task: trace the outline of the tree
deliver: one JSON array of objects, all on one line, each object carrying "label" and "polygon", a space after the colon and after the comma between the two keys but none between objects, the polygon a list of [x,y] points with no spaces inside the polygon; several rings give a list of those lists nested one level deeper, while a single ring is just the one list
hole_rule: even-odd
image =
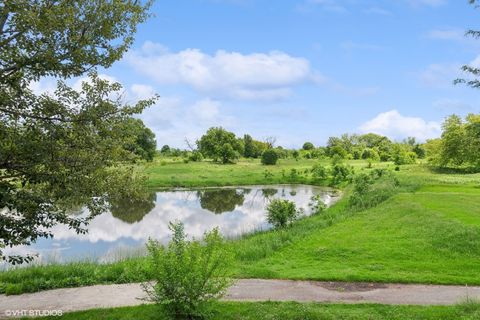
[{"label": "tree", "polygon": [[374,161],[379,161],[380,159],[378,152],[374,149],[370,148],[365,148],[362,153],[361,156],[362,159],[368,159]]},{"label": "tree", "polygon": [[461,166],[472,167],[476,169],[480,169],[480,115],[469,114],[464,121],[459,117],[455,115],[453,115],[447,118],[443,124],[443,128],[439,160],[438,164],[442,167],[454,166],[457,167]]},{"label": "tree", "polygon": [[224,145],[217,149],[218,155],[220,157],[221,161],[223,164],[232,163],[239,158],[240,154],[239,152],[234,149],[230,143],[225,143]]},{"label": "tree", "polygon": [[273,149],[268,149],[263,152],[261,160],[261,163],[265,165],[275,165],[277,162],[279,157],[277,151]]},{"label": "tree", "polygon": [[200,152],[206,157],[212,158],[215,161],[221,160],[222,163],[228,163],[238,158],[239,154],[243,154],[243,144],[240,140],[236,138],[235,134],[226,130],[221,127],[212,127],[197,141],[197,145]]},{"label": "tree", "polygon": [[265,138],[264,144],[265,143],[267,147],[267,149],[269,148],[273,148],[275,145],[277,138],[273,136],[272,136]]},{"label": "tree", "polygon": [[298,161],[300,154],[298,150],[293,150],[292,153],[293,158],[297,161]]},{"label": "tree", "polygon": [[255,147],[253,138],[250,135],[246,134],[244,136],[244,157],[249,158],[254,158],[255,156]]},{"label": "tree", "polygon": [[161,152],[163,154],[168,154],[170,153],[170,149],[169,145],[166,145],[162,146],[160,153]]},{"label": "tree", "polygon": [[302,149],[305,150],[312,150],[314,149],[314,145],[310,142],[305,142],[303,145]]},{"label": "tree", "polygon": [[[95,72],[97,67],[108,68],[123,55],[132,43],[137,25],[146,20],[151,3],[129,0],[107,1],[91,1],[87,0],[65,1],[4,0],[0,4],[0,206],[0,256],[12,263],[25,262],[33,257],[14,256],[6,257],[1,252],[6,246],[27,245],[41,237],[51,237],[51,228],[57,224],[65,224],[79,232],[84,232],[88,221],[108,208],[108,201],[111,197],[132,195],[138,185],[126,166],[112,166],[119,161],[131,159],[133,154],[124,148],[126,141],[121,129],[131,117],[153,103],[153,99],[141,101],[134,105],[127,105],[122,102],[120,84],[112,84],[99,78]],[[55,93],[36,95],[30,88],[33,82],[41,80],[45,75],[59,79]],[[67,206],[72,203],[85,203],[91,214],[87,217],[74,217],[67,214]],[[67,86],[61,79],[83,76],[88,72],[90,77],[78,92]]]},{"label": "tree", "polygon": [[425,151],[425,155],[429,163],[433,164],[437,164],[440,163],[440,158],[442,146],[442,141],[441,137],[436,139],[432,139],[425,141],[427,142],[422,145],[422,147]]},{"label": "tree", "polygon": [[149,161],[152,161],[156,153],[156,142],[155,135],[149,128],[145,126],[142,120],[138,119],[130,118],[125,123],[125,127],[123,132],[126,136],[125,139],[129,142],[125,145],[125,149],[130,151],[142,159]]},{"label": "tree", "polygon": [[[471,75],[473,77],[469,79],[460,78],[462,79],[457,79],[453,82],[456,84],[462,83],[473,88],[480,88],[480,79],[477,78],[480,74],[480,69],[478,66],[472,65],[465,65],[462,67],[462,71]],[[475,30],[471,29],[466,32],[466,36],[471,37],[475,39],[479,39],[480,37],[480,30]],[[474,5],[475,8],[479,8],[478,7],[479,0],[468,0],[470,4]]]},{"label": "tree", "polygon": [[392,154],[392,159],[396,165],[412,164],[416,162],[417,157],[416,153],[410,151],[410,149],[409,145],[397,143],[393,145]]}]

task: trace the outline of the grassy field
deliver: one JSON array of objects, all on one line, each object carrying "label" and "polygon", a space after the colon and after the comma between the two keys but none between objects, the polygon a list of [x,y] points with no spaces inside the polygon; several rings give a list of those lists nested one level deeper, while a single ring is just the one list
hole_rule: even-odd
[{"label": "grassy field", "polygon": [[[421,307],[417,306],[397,306],[375,305],[366,304],[362,305],[318,304],[310,303],[306,304],[283,302],[285,303],[264,302],[266,303],[217,303],[211,310],[211,319],[233,319],[237,320],[244,319],[280,319],[284,320],[295,319],[312,319],[327,320],[331,319],[354,320],[403,320],[407,319],[424,320],[472,320],[480,318],[480,308],[479,304],[467,303],[455,306],[442,307],[436,306]],[[44,319],[83,320],[96,319],[100,320],[167,319],[160,308],[152,305],[142,305],[144,306],[109,309],[102,309],[71,313],[65,315],[61,317],[41,318]]]},{"label": "grassy field", "polygon": [[[304,159],[297,161],[294,159],[280,159],[277,165],[273,166],[267,166],[261,165],[259,159],[242,159],[238,163],[224,165],[211,162],[193,162],[185,163],[180,160],[175,161],[171,159],[156,158],[153,162],[144,164],[141,167],[142,172],[148,177],[147,183],[149,187],[156,188],[167,187],[197,187],[220,186],[245,185],[273,184],[290,183],[322,184],[323,182],[313,181],[311,177],[305,174],[305,170],[309,170],[317,163],[321,163],[325,165],[329,165],[330,161],[326,160],[314,160]],[[351,161],[350,164],[358,170],[367,166],[367,162],[363,161]],[[297,177],[292,179],[290,173],[293,168],[301,174]],[[269,178],[265,176],[266,171],[272,174]],[[381,164],[384,166],[393,166],[393,164]]]},{"label": "grassy field", "polygon": [[[436,173],[421,165],[405,166],[397,173],[401,186],[392,197],[375,207],[359,212],[349,209],[347,205],[349,189],[347,188],[345,198],[324,213],[298,221],[286,230],[255,233],[232,241],[228,244],[236,254],[236,264],[231,274],[236,277],[302,279],[327,280],[480,285],[480,205],[480,174]],[[97,283],[118,283],[144,281],[148,278],[143,257],[106,265],[91,263],[74,263],[66,265],[37,266],[0,273],[0,293],[12,294],[61,287],[87,285]],[[146,171],[151,177],[150,185],[169,185],[161,173],[178,171],[178,177],[183,177],[181,185],[199,185],[206,181],[213,184],[267,184],[262,172],[266,168],[258,164],[243,164],[219,166],[208,163],[179,163],[146,167]],[[289,160],[269,169],[281,180],[281,171],[295,166],[296,160]],[[311,167],[315,161],[299,161],[297,169]],[[358,172],[365,170],[366,162],[352,162]],[[224,173],[230,169],[235,180],[231,180]],[[195,174],[210,175],[210,170],[217,172],[205,179]],[[247,170],[243,166],[250,166],[256,168]],[[158,171],[158,177],[151,173]]]}]

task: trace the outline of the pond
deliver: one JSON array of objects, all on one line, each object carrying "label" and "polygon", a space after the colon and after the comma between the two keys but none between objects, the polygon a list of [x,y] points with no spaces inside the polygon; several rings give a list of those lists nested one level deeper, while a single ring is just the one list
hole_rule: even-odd
[{"label": "pond", "polygon": [[89,225],[87,234],[78,234],[63,226],[57,226],[53,229],[54,239],[41,239],[31,246],[17,249],[24,253],[37,253],[39,262],[55,261],[62,262],[83,259],[105,262],[112,261],[144,252],[144,245],[148,238],[154,238],[166,243],[170,238],[169,222],[177,220],[184,223],[186,233],[191,237],[200,238],[205,231],[217,227],[225,237],[235,237],[248,232],[267,229],[271,227],[266,221],[265,210],[270,200],[276,198],[287,199],[295,202],[298,208],[302,208],[307,216],[311,213],[309,205],[313,196],[318,195],[328,207],[338,199],[338,194],[331,189],[302,185],[278,185],[276,186],[259,186],[163,191],[149,193],[147,201],[137,202],[126,201],[113,204],[111,210],[94,218]]}]

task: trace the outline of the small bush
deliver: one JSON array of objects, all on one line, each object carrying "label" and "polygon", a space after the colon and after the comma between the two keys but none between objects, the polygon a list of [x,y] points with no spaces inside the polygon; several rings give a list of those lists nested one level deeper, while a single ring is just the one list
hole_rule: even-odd
[{"label": "small bush", "polygon": [[188,155],[188,159],[191,161],[196,162],[201,162],[203,159],[203,155],[198,151],[193,151]]},{"label": "small bush", "polygon": [[338,163],[334,165],[333,164],[332,171],[332,183],[331,181],[332,186],[337,186],[345,182],[351,182],[353,173],[353,169],[352,167],[342,163]]},{"label": "small bush", "polygon": [[264,174],[265,179],[269,179],[273,178],[274,174],[273,176],[273,173],[268,170],[266,170],[265,169]]},{"label": "small bush", "polygon": [[300,175],[297,169],[293,168],[290,171],[289,175],[289,179],[292,181],[297,181],[300,176]]},{"label": "small bush", "polygon": [[311,170],[312,176],[313,179],[318,181],[319,180],[326,180],[328,177],[328,172],[326,168],[320,164],[315,164],[312,168]]},{"label": "small bush", "polygon": [[231,283],[226,273],[231,260],[229,252],[225,248],[223,239],[216,228],[204,235],[203,241],[187,241],[183,224],[179,223],[171,224],[169,228],[173,233],[173,237],[170,243],[165,247],[155,240],[149,240],[147,247],[149,254],[149,267],[154,284],[150,283],[143,284],[143,288],[148,296],[148,300],[164,306],[165,310],[176,318],[189,318],[202,317],[206,307],[209,303],[222,297]]},{"label": "small bush", "polygon": [[312,215],[321,213],[327,208],[326,204],[322,200],[320,195],[314,195],[316,196],[312,196],[309,203],[309,207]]},{"label": "small bush", "polygon": [[291,201],[279,199],[275,199],[270,202],[267,208],[267,221],[271,224],[276,228],[283,228],[285,227],[297,219],[299,213],[296,208],[295,203]]},{"label": "small bush", "polygon": [[267,165],[275,165],[277,162],[279,157],[277,152],[273,149],[267,149],[262,153],[261,162],[262,164]]}]

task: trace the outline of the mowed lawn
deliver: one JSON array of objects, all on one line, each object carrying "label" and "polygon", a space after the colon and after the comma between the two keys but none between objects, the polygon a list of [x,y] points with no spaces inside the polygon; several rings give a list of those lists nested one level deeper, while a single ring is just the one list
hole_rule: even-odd
[{"label": "mowed lawn", "polygon": [[[397,306],[366,304],[354,305],[283,302],[279,303],[273,302],[253,303],[216,303],[209,311],[209,319],[234,320],[280,319],[285,320],[296,319],[341,320],[404,320],[408,319],[423,320],[475,320],[480,318],[480,305],[473,303],[465,303],[454,306]],[[56,319],[69,320],[88,320],[92,319],[101,320],[150,320],[169,319],[158,306],[151,305],[142,305],[144,306],[109,309],[100,309],[66,314],[60,317],[47,317],[41,319],[52,320]]]},{"label": "mowed lawn", "polygon": [[356,281],[436,283],[445,284],[480,284],[480,187],[472,184],[440,184],[424,186],[413,192],[401,192],[375,208],[356,213],[325,228],[310,231],[289,245],[281,248],[265,258],[242,264],[239,269],[239,277],[255,277],[260,276],[272,278]]}]

